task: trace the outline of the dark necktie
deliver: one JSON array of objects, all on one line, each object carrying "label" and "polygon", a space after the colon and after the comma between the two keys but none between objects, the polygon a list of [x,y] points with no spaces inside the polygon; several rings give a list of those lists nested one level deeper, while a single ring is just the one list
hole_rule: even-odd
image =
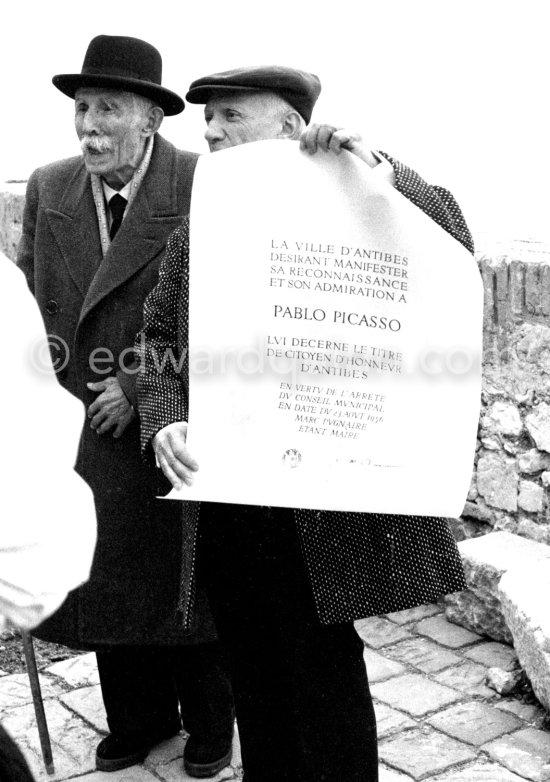
[{"label": "dark necktie", "polygon": [[125,209],[127,204],[127,200],[119,194],[115,194],[109,201],[109,207],[113,218],[110,230],[110,239],[113,240],[121,225]]}]

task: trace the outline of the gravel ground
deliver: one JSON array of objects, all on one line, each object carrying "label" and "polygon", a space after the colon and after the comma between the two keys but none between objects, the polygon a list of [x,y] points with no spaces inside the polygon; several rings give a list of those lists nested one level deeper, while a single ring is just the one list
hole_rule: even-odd
[{"label": "gravel ground", "polygon": [[[10,674],[26,671],[22,642],[19,632],[14,630],[0,632],[0,671]],[[34,639],[34,647],[37,665],[39,670],[47,667],[55,662],[67,659],[81,653],[61,645]]]}]

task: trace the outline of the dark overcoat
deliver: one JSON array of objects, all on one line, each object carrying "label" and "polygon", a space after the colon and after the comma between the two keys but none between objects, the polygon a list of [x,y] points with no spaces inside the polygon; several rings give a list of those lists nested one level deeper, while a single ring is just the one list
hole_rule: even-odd
[{"label": "dark overcoat", "polygon": [[[191,187],[197,155],[178,150],[157,134],[149,168],[116,237],[103,259],[91,181],[80,156],[60,161],[36,170],[28,182],[22,237],[17,258],[43,314],[60,382],[88,407],[97,396],[85,386],[116,374],[130,401],[135,404],[136,365],[132,349],[134,339],[141,326],[143,301],[157,281],[159,265],[167,237],[189,210]],[[213,626],[200,611],[201,633],[184,633],[177,616],[182,544],[181,508],[179,504],[158,500],[160,471],[141,462],[139,450],[139,421],[135,417],[119,440],[109,432],[98,436],[84,420],[76,468],[93,489],[97,512],[98,542],[89,583],[72,592],[60,609],[35,632],[39,637],[79,648],[94,648],[103,644],[172,644],[214,639]],[[55,439],[55,421],[51,421],[51,436]]]},{"label": "dark overcoat", "polygon": [[[465,584],[461,559],[447,520],[443,518],[294,509],[295,520],[319,618],[324,623],[338,623],[401,610],[436,600],[441,595],[463,589]],[[180,373],[175,371],[175,363],[165,365],[160,373],[153,359],[171,349],[178,357],[186,357],[188,344],[189,254],[189,219],[169,237],[165,258],[160,269],[159,283],[147,299],[144,309],[144,340],[138,348],[143,351],[144,371],[138,378],[139,401],[142,423],[142,446],[146,455],[151,458],[151,439],[159,429],[174,421],[189,420],[188,397],[188,362],[183,359]],[[473,241],[458,204],[446,189],[430,185],[409,168],[387,156],[395,171],[395,188],[473,253]],[[193,616],[194,572],[193,549],[189,546],[182,590],[187,597],[184,606],[186,619]],[[197,535],[200,524],[200,502],[184,502],[184,525],[190,539]]]}]

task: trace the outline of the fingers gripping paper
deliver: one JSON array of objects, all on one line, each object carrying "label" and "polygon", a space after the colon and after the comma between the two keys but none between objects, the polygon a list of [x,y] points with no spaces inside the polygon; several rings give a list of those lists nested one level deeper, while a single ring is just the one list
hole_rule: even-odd
[{"label": "fingers gripping paper", "polygon": [[451,516],[461,513],[470,481],[479,408],[483,288],[474,258],[454,239],[352,154],[309,156],[291,142],[269,141],[244,145],[200,158],[195,176],[190,223],[190,411],[188,446],[200,465],[194,484],[171,497],[280,506]]}]

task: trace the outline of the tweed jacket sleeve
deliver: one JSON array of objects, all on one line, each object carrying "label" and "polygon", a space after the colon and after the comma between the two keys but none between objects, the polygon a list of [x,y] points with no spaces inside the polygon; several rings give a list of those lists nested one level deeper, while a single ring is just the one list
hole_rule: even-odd
[{"label": "tweed jacket sleeve", "polygon": [[158,283],[145,300],[143,328],[136,338],[135,349],[140,369],[137,379],[137,390],[141,429],[141,447],[144,458],[148,460],[153,458],[151,442],[155,434],[166,425],[179,421],[188,421],[188,382],[187,319],[189,263],[189,221],[187,216],[181,226],[172,232],[167,242],[165,253],[160,266]]},{"label": "tweed jacket sleeve", "polygon": [[474,253],[474,242],[461,210],[452,194],[443,187],[429,184],[413,170],[383,152],[378,152],[389,161],[395,171],[395,188],[462,244],[469,252]]}]

